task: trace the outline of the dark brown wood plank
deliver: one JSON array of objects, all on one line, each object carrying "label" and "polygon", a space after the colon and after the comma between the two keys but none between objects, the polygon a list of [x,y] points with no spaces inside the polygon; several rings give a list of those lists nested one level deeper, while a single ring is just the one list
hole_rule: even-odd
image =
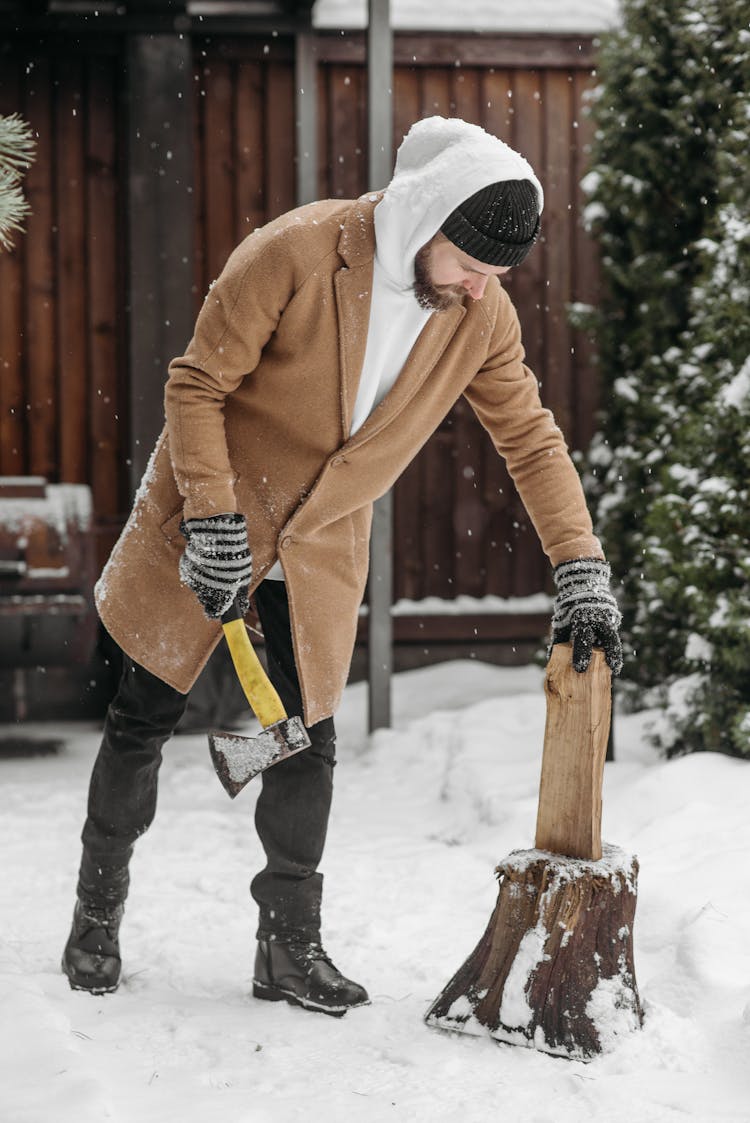
[{"label": "dark brown wood plank", "polygon": [[[0,474],[17,476],[23,472],[25,446],[23,357],[24,339],[23,304],[23,269],[26,249],[24,233],[17,233],[13,239],[15,247],[12,251],[0,251]],[[3,54],[0,70],[0,114],[7,115],[17,112],[21,104],[20,62]]]},{"label": "dark brown wood plank", "polygon": [[421,498],[421,474],[418,459],[410,464],[397,482],[394,489],[394,599],[418,599],[422,594],[424,575],[424,565],[420,550]]},{"label": "dark brown wood plank", "polygon": [[[549,631],[550,615],[546,613],[471,613],[451,614],[427,613],[422,615],[417,612],[413,615],[397,614],[392,616],[394,641],[405,643],[451,643],[467,641],[488,642],[523,642],[536,641],[543,642]],[[357,632],[358,641],[365,641],[368,633],[368,620],[366,615],[360,617]]]},{"label": "dark brown wood plank", "polygon": [[[546,259],[547,224],[543,218],[542,236],[526,260],[509,275],[505,283],[516,306],[524,309],[522,328],[528,363],[539,378],[542,374],[541,367],[543,359],[544,309],[547,302]],[[515,73],[512,86],[513,102],[513,145],[529,161],[539,177],[543,179],[544,154],[543,113],[541,101],[543,85],[538,71]]]},{"label": "dark brown wood plank", "polygon": [[124,257],[123,233],[119,210],[116,115],[117,111],[117,92],[114,63],[108,59],[92,59],[89,63],[87,95],[86,148],[86,204],[88,219],[86,250],[88,281],[87,309],[90,354],[88,479],[92,490],[97,524],[114,520],[124,508],[128,482],[124,467],[127,444],[124,344],[119,324],[124,282],[120,264]]},{"label": "dark brown wood plank", "polygon": [[133,35],[127,45],[127,183],[126,206],[129,236],[129,253],[127,263],[128,343],[129,466],[132,492],[139,484],[163,422],[163,388],[169,361],[183,352],[193,329],[192,295],[193,223],[191,139],[193,135],[191,110],[192,90],[192,56],[189,42],[182,37]]},{"label": "dark brown wood plank", "polygon": [[206,80],[204,114],[204,150],[205,172],[204,188],[205,224],[205,245],[209,282],[218,276],[235,246],[234,194],[235,178],[233,134],[234,130],[234,86],[236,79],[236,66],[213,57],[207,68],[210,81]]},{"label": "dark brown wood plank", "polygon": [[[601,283],[600,260],[595,243],[584,227],[583,214],[586,201],[580,185],[588,170],[588,153],[593,131],[593,123],[584,109],[586,94],[596,81],[588,71],[576,71],[574,75],[574,143],[571,147],[571,175],[574,186],[575,213],[573,239],[572,300],[583,304],[596,305],[599,297]],[[585,331],[573,331],[572,336],[576,407],[571,438],[576,448],[586,449],[596,428],[596,417],[600,400],[600,385],[596,375],[595,350],[592,338]]]},{"label": "dark brown wood plank", "polygon": [[85,482],[87,477],[88,446],[82,436],[87,430],[88,378],[86,256],[85,252],[86,230],[84,207],[86,203],[83,134],[86,109],[83,96],[82,59],[68,56],[59,60],[55,68],[54,125],[54,181],[57,236],[55,265],[57,293],[56,309],[58,345],[57,370],[57,411],[59,419],[59,479],[66,482]]},{"label": "dark brown wood plank", "polygon": [[318,59],[317,78],[317,157],[318,169],[317,173],[318,191],[318,199],[325,199],[331,197],[329,178],[330,165],[329,158],[330,115],[328,111],[329,99],[329,80],[331,67],[322,63]]},{"label": "dark brown wood plank", "polygon": [[482,124],[482,108],[480,104],[481,85],[479,79],[479,71],[475,68],[462,65],[453,69],[451,73],[452,97],[452,112],[461,119],[476,124]]},{"label": "dark brown wood plank", "polygon": [[237,209],[235,219],[235,239],[238,243],[258,227],[264,224],[266,217],[266,207],[264,197],[264,170],[265,156],[263,129],[263,80],[262,65],[256,62],[244,61],[239,64],[236,74],[236,108],[235,153]]},{"label": "dark brown wood plank", "polygon": [[571,139],[574,110],[573,103],[572,74],[561,70],[545,72],[543,105],[545,165],[541,173],[545,185],[546,271],[547,295],[543,358],[540,372],[545,402],[554,412],[557,422],[569,439],[573,429],[574,396],[572,382],[571,334],[566,309],[572,294],[573,205],[574,199],[571,178]]},{"label": "dark brown wood plank", "polygon": [[485,533],[487,524],[487,517],[481,501],[482,447],[487,437],[467,402],[462,398],[453,409],[455,440],[453,466],[454,483],[453,490],[454,571],[456,586],[464,594],[481,597],[486,591]]},{"label": "dark brown wood plank", "polygon": [[206,86],[210,78],[210,65],[207,60],[205,48],[196,43],[193,47],[193,128],[194,132],[193,151],[194,203],[194,238],[195,246],[193,266],[194,290],[193,308],[195,317],[199,313],[211,279],[207,262],[206,197],[206,129],[205,122]]},{"label": "dark brown wood plank", "polygon": [[268,219],[274,218],[293,208],[296,204],[295,149],[295,127],[294,69],[292,65],[282,62],[270,62],[267,67],[266,82],[266,137],[267,181],[266,196]]},{"label": "dark brown wood plank", "polygon": [[331,114],[329,141],[329,160],[331,196],[337,198],[356,198],[367,189],[367,137],[365,87],[366,75],[363,67],[337,66],[330,69],[329,110]]},{"label": "dark brown wood plank", "polygon": [[[550,234],[543,218],[542,235],[538,243],[523,264],[512,272],[504,282],[519,313],[527,362],[538,379],[543,378],[544,344],[548,285],[547,280],[546,240]],[[542,101],[542,76],[539,71],[515,71],[512,77],[512,145],[526,157],[542,180],[544,163],[544,115]],[[506,545],[511,566],[510,588],[514,595],[527,595],[542,588],[544,583],[542,575],[531,562],[535,555],[535,547],[530,543],[536,537],[519,496],[515,491],[511,494],[508,512],[509,524],[506,536]]]},{"label": "dark brown wood plank", "polygon": [[32,210],[25,239],[26,261],[25,290],[25,345],[27,360],[27,388],[26,392],[28,445],[24,463],[24,472],[44,476],[54,482],[58,479],[56,363],[56,299],[53,230],[55,223],[52,176],[53,139],[51,101],[53,96],[51,67],[48,58],[39,55],[30,74],[25,94],[24,115],[37,135],[37,155],[25,179],[26,194]]},{"label": "dark brown wood plank", "polygon": [[417,71],[411,66],[394,66],[394,90],[393,103],[394,117],[393,138],[394,144],[393,161],[395,166],[396,152],[403,138],[412,126],[420,117],[420,96],[418,76]]},{"label": "dark brown wood plank", "polygon": [[510,539],[511,535],[511,519],[510,508],[514,493],[514,489],[503,460],[487,438],[483,452],[484,464],[483,477],[484,491],[482,497],[486,520],[486,527],[484,536],[487,566],[486,591],[487,595],[507,596],[515,592],[512,579],[513,570]]},{"label": "dark brown wood plank", "polygon": [[421,529],[421,549],[424,580],[422,596],[455,597],[457,590],[454,574],[455,568],[455,541],[453,523],[454,498],[453,489],[454,484],[453,461],[455,450],[455,439],[452,418],[448,418],[428,442],[420,454],[420,465],[422,486]]},{"label": "dark brown wood plank", "polygon": [[325,137],[321,144],[319,151],[319,160],[322,165],[321,170],[325,180],[325,189],[322,193],[325,198],[337,198],[334,182],[336,167],[335,151],[338,143],[336,128],[337,117],[336,110],[336,89],[334,79],[338,69],[334,66],[327,65],[323,70],[324,80],[321,84],[325,91],[325,106],[321,115],[326,124]]},{"label": "dark brown wood plank", "polygon": [[486,130],[507,143],[512,143],[512,98],[508,95],[513,91],[508,71],[493,69],[479,71],[480,98],[482,112],[481,123]]},{"label": "dark brown wood plank", "polygon": [[208,36],[196,36],[192,38],[194,57],[198,60],[214,59],[226,62],[285,62],[290,63],[294,61],[295,44],[294,35],[279,34],[272,36],[260,33],[252,36],[245,34],[232,35],[220,34],[212,34]]},{"label": "dark brown wood plank", "polygon": [[420,109],[420,117],[427,117],[438,115],[447,117],[454,115],[451,111],[451,94],[450,71],[445,69],[432,68],[421,72]]},{"label": "dark brown wood plank", "polygon": [[[425,67],[438,66],[453,67],[457,58],[461,58],[462,65],[522,69],[548,67],[592,66],[595,62],[595,41],[592,36],[568,35],[496,35],[485,33],[474,35],[396,32],[394,36],[394,62],[400,66]],[[320,32],[318,36],[319,56],[325,62],[363,62],[365,57],[365,39],[363,33],[349,32],[345,34]]]}]

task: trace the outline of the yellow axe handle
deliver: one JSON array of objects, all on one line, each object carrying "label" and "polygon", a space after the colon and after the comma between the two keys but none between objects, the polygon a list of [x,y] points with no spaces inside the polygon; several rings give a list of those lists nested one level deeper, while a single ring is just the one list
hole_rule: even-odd
[{"label": "yellow axe handle", "polygon": [[222,626],[239,680],[248,701],[260,723],[265,728],[287,718],[286,712],[277,692],[269,680],[261,664],[249,638],[244,620],[240,618],[222,622]]}]

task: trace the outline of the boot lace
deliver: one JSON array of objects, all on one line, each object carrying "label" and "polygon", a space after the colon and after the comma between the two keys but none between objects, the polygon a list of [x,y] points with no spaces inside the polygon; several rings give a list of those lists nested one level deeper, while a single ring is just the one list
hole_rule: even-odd
[{"label": "boot lace", "polygon": [[110,938],[114,938],[117,933],[122,916],[123,908],[120,904],[94,905],[81,900],[76,926],[79,930],[79,935],[83,935],[95,929],[104,929]]},{"label": "boot lace", "polygon": [[314,942],[310,943],[293,941],[289,945],[290,950],[294,957],[305,960],[311,965],[316,962],[322,961],[335,970],[335,965],[320,943]]}]

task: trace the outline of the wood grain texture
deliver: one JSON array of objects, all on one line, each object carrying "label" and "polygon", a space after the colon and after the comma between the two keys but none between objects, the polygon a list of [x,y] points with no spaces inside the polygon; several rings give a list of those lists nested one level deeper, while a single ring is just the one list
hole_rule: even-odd
[{"label": "wood grain texture", "polygon": [[577,858],[598,860],[602,856],[601,828],[603,771],[611,716],[611,676],[602,651],[595,648],[589,669],[582,674],[573,670],[571,644],[557,644],[553,647],[545,678],[547,710],[535,845],[538,849]]},{"label": "wood grain texture", "polygon": [[494,1039],[584,1061],[611,1049],[618,1040],[640,1027],[643,1018],[633,959],[633,931],[637,894],[638,860],[613,847],[608,847],[603,862],[585,862],[532,851],[514,851],[497,868],[500,884],[496,907],[476,948],[432,1004],[424,1020],[433,1027],[475,1034],[487,1034]]}]

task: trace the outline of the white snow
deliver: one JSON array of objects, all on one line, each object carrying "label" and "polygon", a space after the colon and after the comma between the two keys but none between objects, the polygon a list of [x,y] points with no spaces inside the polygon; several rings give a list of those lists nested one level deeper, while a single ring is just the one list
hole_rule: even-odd
[{"label": "white snow", "polygon": [[533,1012],[527,1000],[526,989],[530,979],[544,958],[544,945],[548,933],[540,921],[535,927],[524,934],[505,983],[500,1008],[500,1020],[503,1026],[516,1029],[527,1029],[533,1018]]},{"label": "white snow", "polygon": [[122,930],[125,981],[115,995],[98,997],[72,992],[58,967],[71,916],[87,781],[99,736],[94,725],[4,727],[0,736],[61,737],[65,746],[55,755],[0,756],[2,787],[0,902],[0,1120],[4,1123],[318,1123],[402,1123],[481,1123],[496,1116],[512,1123],[748,1123],[750,1110],[750,763],[705,753],[664,762],[643,739],[646,714],[615,716],[616,761],[605,768],[603,819],[605,840],[640,858],[639,891],[634,933],[636,973],[646,1016],[639,1032],[617,1016],[616,995],[603,984],[591,999],[599,1022],[611,1011],[609,1053],[585,1065],[476,1035],[444,1033],[423,1025],[422,1016],[482,936],[497,897],[496,866],[514,850],[533,847],[545,712],[540,669],[504,669],[465,660],[405,673],[395,680],[395,729],[366,737],[366,687],[348,687],[340,715],[337,790],[326,856],[325,944],[337,964],[369,988],[373,1003],[338,1020],[251,998],[254,913],[247,886],[262,857],[252,824],[256,780],[232,802],[212,771],[205,736],[179,736],[166,748],[157,822],[136,848],[130,897]]},{"label": "white snow", "polygon": [[[18,538],[20,547],[25,548],[28,536],[37,527],[43,525],[54,531],[62,543],[67,543],[69,530],[89,530],[92,517],[92,501],[91,492],[87,485],[67,484],[47,484],[40,476],[18,481],[25,483],[33,482],[45,485],[44,497],[0,497],[0,523],[6,533],[14,533]],[[16,482],[17,477],[5,477],[4,484]]]},{"label": "white snow", "polygon": [[704,637],[696,633],[690,633],[687,638],[685,648],[685,655],[688,660],[699,662],[703,661],[710,662],[713,654],[713,647]]},{"label": "white snow", "polygon": [[[525,596],[503,598],[495,595],[476,597],[463,594],[451,599],[432,596],[416,600],[402,598],[393,603],[391,610],[392,616],[429,615],[507,615],[530,614],[550,614],[553,604],[553,598],[545,593],[538,593]],[[369,613],[369,605],[361,605],[360,614],[366,617]]]},{"label": "white snow", "polygon": [[[595,33],[612,27],[619,19],[619,0],[528,0],[466,0],[460,4],[453,0],[391,0],[391,26],[397,30],[445,31],[450,30],[462,32],[483,31],[490,32]],[[313,8],[313,24],[318,28],[363,29],[367,24],[368,0],[317,0]]]},{"label": "white snow", "polygon": [[745,403],[750,402],[750,355],[734,377],[720,393],[720,400],[728,406],[732,406],[739,410]]}]

